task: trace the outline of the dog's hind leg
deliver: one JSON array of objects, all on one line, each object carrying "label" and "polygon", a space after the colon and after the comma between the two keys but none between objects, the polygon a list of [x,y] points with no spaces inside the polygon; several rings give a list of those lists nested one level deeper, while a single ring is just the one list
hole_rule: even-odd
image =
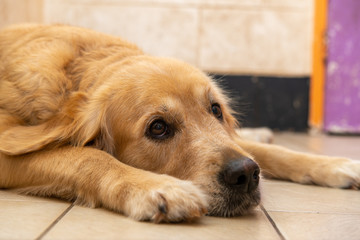
[{"label": "dog's hind leg", "polygon": [[341,188],[351,188],[360,189],[360,162],[344,158],[324,156],[297,152],[278,146],[250,141],[243,140],[239,138],[236,141],[241,147],[252,155],[257,163],[259,164],[263,175],[266,177],[289,180],[296,182],[307,184],[311,184],[311,183],[325,186]]},{"label": "dog's hind leg", "polygon": [[182,221],[200,217],[205,214],[207,205],[206,200],[202,192],[190,182],[181,180],[165,175],[160,175],[131,167],[120,162],[107,153],[96,149],[90,148],[62,147],[50,150],[42,151],[16,156],[10,156],[0,153],[0,188],[14,188],[24,193],[42,196],[52,196],[74,201],[79,204],[87,205],[92,207],[101,206],[124,214],[138,220],[151,220],[156,222],[167,221]]}]

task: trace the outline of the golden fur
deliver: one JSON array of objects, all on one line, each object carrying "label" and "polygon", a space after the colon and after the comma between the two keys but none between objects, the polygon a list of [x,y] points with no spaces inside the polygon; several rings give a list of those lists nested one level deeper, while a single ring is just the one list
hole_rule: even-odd
[{"label": "golden fur", "polygon": [[[183,62],[172,59],[147,56],[134,45],[118,38],[75,27],[56,25],[49,26],[23,25],[8,28],[0,32],[0,188],[16,188],[19,192],[43,196],[54,196],[93,207],[102,206],[139,220],[168,221],[179,221],[197,218],[207,213],[219,216],[232,216],[246,213],[250,209],[259,204],[260,194],[258,189],[244,193],[240,193],[226,187],[219,179],[219,175],[229,160],[245,157],[252,158],[260,165],[263,175],[303,183],[310,183],[339,188],[359,187],[360,177],[360,164],[344,158],[336,158],[298,153],[276,146],[248,141],[240,138],[236,132],[237,125],[229,105],[229,101],[219,88],[206,74]],[[155,135],[150,129],[155,121],[162,121],[153,131],[160,131],[166,122],[166,137]],[[218,107],[212,112],[213,105]]]}]

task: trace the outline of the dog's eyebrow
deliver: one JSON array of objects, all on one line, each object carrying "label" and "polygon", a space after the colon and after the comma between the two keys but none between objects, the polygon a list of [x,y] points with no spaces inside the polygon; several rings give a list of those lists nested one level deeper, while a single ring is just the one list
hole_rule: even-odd
[{"label": "dog's eyebrow", "polygon": [[216,102],[214,98],[212,93],[210,91],[208,94],[208,100],[210,103],[211,104]]},{"label": "dog's eyebrow", "polygon": [[176,112],[176,108],[172,108],[170,105],[170,107],[166,105],[161,105],[159,109],[159,112],[165,113],[167,114],[173,118],[177,118],[182,115],[177,111]]},{"label": "dog's eyebrow", "polygon": [[207,91],[207,101],[211,103],[209,104],[217,103],[217,101],[214,96],[210,88],[208,88]]},{"label": "dog's eyebrow", "polygon": [[169,110],[167,106],[163,104],[163,105],[160,106],[161,111],[164,112],[168,112]]},{"label": "dog's eyebrow", "polygon": [[161,112],[166,115],[169,120],[179,123],[182,123],[183,121],[183,115],[178,111],[178,107],[173,100],[171,100],[164,103],[159,106],[158,111]]},{"label": "dog's eyebrow", "polygon": [[172,97],[170,96],[163,99],[160,105],[159,110],[164,112],[175,111],[178,109],[180,109],[182,105],[180,100],[175,97]]}]

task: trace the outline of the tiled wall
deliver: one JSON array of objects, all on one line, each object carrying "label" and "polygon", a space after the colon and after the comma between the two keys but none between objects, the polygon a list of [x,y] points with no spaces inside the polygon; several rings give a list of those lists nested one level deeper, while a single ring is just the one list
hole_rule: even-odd
[{"label": "tiled wall", "polygon": [[[136,43],[146,52],[153,55],[167,56],[179,58],[210,72],[224,73],[287,76],[309,76],[311,71],[311,55],[313,8],[313,0],[76,0],[42,0],[43,15],[42,18],[45,23],[65,23],[92,28],[104,32],[120,36]],[[36,6],[41,0],[0,0],[4,2],[32,2],[30,8]],[[23,21],[39,21],[36,19],[25,19]],[[5,4],[0,3],[0,8]],[[22,8],[26,7],[16,4]]]},{"label": "tiled wall", "polygon": [[13,24],[27,22],[42,22],[43,10],[42,12],[43,0],[0,0],[0,29],[8,25]]}]

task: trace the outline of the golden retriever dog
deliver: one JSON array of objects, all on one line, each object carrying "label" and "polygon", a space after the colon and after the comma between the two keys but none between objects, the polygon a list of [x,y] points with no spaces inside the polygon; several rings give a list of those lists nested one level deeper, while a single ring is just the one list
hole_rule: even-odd
[{"label": "golden retriever dog", "polygon": [[156,222],[173,222],[196,219],[206,214],[226,217],[244,214],[260,203],[259,181],[260,171],[265,176],[307,184],[312,183],[324,186],[343,188],[358,188],[360,181],[360,163],[343,158],[312,155],[291,151],[281,147],[242,139],[237,133],[237,123],[229,106],[229,100],[213,80],[201,71],[181,61],[146,55],[134,45],[121,39],[85,29],[60,25],[21,25],[8,28],[0,32],[0,189],[15,189],[22,193],[48,197],[56,197],[91,207],[103,207],[126,215],[137,220],[148,220]]}]

